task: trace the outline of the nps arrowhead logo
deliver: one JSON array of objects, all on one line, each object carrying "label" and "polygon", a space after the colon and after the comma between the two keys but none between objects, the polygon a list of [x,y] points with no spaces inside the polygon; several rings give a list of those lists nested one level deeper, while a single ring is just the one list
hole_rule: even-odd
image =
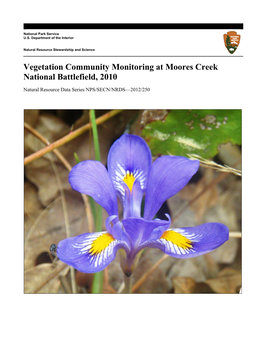
[{"label": "nps arrowhead logo", "polygon": [[226,47],[230,54],[233,54],[236,50],[239,45],[241,36],[239,35],[234,31],[230,31],[225,34],[224,35],[224,42]]}]

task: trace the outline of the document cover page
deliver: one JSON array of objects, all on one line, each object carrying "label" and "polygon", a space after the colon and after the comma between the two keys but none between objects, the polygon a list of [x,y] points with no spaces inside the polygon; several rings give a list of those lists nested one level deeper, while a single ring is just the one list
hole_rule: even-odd
[{"label": "document cover page", "polygon": [[[225,82],[228,77],[238,80],[243,66],[243,23],[219,24],[35,24],[25,23],[23,29],[23,88],[25,137],[24,141],[25,153],[25,247],[25,293],[189,293],[242,293],[241,264],[241,131],[242,109],[236,99],[240,97],[243,82]],[[186,94],[191,100],[186,103]]]},{"label": "document cover page", "polygon": [[[253,116],[256,129],[261,126],[261,115],[256,109],[249,119],[249,104],[261,91],[251,79],[256,63],[249,72],[250,36],[243,16],[238,20],[155,20],[138,18],[134,20],[97,20],[57,19],[53,14],[45,20],[35,20],[25,15],[19,31],[20,53],[15,66],[18,70],[16,87],[19,95],[8,101],[20,111],[10,117],[22,132],[23,170],[20,174],[23,217],[18,219],[21,274],[20,291],[28,323],[34,323],[39,328],[23,327],[23,332],[30,340],[55,336],[86,337],[109,337],[109,332],[136,338],[186,337],[186,333],[204,340],[223,339],[228,333],[232,339],[243,333],[240,321],[252,277],[246,276],[252,264],[246,253],[257,249],[258,233],[253,231],[255,218],[242,205],[242,129],[249,127]],[[243,133],[244,147],[251,160],[243,163],[246,178],[252,178],[256,154]],[[257,188],[245,180],[243,184],[243,203],[259,203],[254,195],[248,195],[244,188]],[[259,268],[255,266],[254,276],[258,276]],[[250,141],[261,136],[256,132]],[[225,326],[234,324],[231,331]]]}]

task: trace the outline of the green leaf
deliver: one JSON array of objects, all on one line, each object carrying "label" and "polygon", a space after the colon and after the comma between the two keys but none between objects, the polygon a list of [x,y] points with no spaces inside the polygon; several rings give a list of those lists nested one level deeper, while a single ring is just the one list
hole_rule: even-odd
[{"label": "green leaf", "polygon": [[142,131],[142,136],[146,141],[151,149],[152,155],[173,155],[186,156],[191,153],[200,155],[205,158],[210,158],[214,156],[218,153],[218,145],[229,142],[240,145],[241,143],[241,110],[171,110],[168,114],[162,121],[154,121],[146,125]]}]

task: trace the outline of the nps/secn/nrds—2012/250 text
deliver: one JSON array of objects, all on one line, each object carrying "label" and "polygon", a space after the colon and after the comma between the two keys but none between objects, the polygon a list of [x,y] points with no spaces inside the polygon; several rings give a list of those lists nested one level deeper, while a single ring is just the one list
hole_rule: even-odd
[{"label": "nps/secn/nrds\u20142012/250 text", "polygon": [[53,88],[35,87],[34,88],[28,87],[24,87],[23,90],[25,92],[72,92],[76,93],[91,92],[124,92],[128,91],[133,92],[150,92],[150,87],[88,87],[84,88],[78,87],[73,87],[69,88],[67,87]]}]

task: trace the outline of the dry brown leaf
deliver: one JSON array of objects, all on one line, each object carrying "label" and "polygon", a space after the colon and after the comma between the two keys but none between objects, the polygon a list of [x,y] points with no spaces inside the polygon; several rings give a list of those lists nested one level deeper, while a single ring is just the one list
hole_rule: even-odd
[{"label": "dry brown leaf", "polygon": [[[24,121],[29,124],[29,125],[34,126],[36,125],[39,119],[39,110],[25,110],[24,113]],[[27,133],[25,130],[25,135],[27,135]]]},{"label": "dry brown leaf", "polygon": [[27,181],[26,181],[24,185],[24,206],[25,210],[24,214],[25,216],[29,215],[33,218],[31,219],[36,219],[39,214],[43,211],[43,207],[38,200],[37,195],[37,188],[31,183]]},{"label": "dry brown leaf", "polygon": [[[203,223],[205,223],[214,221],[219,222],[224,224],[228,227],[229,231],[241,231],[241,184],[240,179],[230,176],[230,181],[232,180],[228,188],[223,191],[219,196],[217,205],[208,209],[204,217]],[[212,252],[210,254],[214,260],[218,263],[230,264],[234,261],[237,254],[239,250],[239,245],[241,242],[241,240],[236,238],[231,238],[220,247]]]},{"label": "dry brown leaf", "polygon": [[206,280],[205,283],[210,286],[213,291],[217,293],[237,293],[241,287],[242,280],[241,271],[233,269],[229,267],[225,267],[221,272],[220,271],[217,278],[211,279]]},{"label": "dry brown leaf", "polygon": [[[214,186],[209,189],[200,197],[192,204],[191,209],[195,210],[196,220],[196,224],[201,224],[204,215],[207,209],[214,206],[217,202],[218,196],[217,188]],[[195,196],[204,190],[214,178],[214,170],[210,169],[205,169],[201,179],[198,183],[186,185],[179,193],[179,197],[188,201],[192,200]]]},{"label": "dry brown leaf", "polygon": [[204,256],[200,256],[198,257],[183,259],[175,259],[175,263],[174,264],[171,268],[168,275],[169,278],[178,277],[188,277],[192,278],[197,282],[202,282],[206,280],[206,279],[215,276],[215,271],[219,268],[216,266],[217,267],[212,267]]},{"label": "dry brown leaf", "polygon": [[[32,121],[30,125],[34,128],[47,139],[50,143],[55,141],[70,131],[70,126],[58,117],[51,114],[40,114],[34,125]],[[24,141],[25,151],[26,156],[32,153],[37,151],[45,146],[39,139],[25,129],[26,132]],[[31,116],[29,113],[27,117]]]},{"label": "dry brown leaf", "polygon": [[191,293],[193,292],[196,285],[196,283],[193,278],[185,277],[173,277],[172,280],[174,291],[174,293],[179,294],[187,293]]},{"label": "dry brown leaf", "polygon": [[[38,221],[37,225],[33,223],[37,220],[36,214],[33,217],[33,222],[31,217],[26,216],[24,225],[25,227],[25,269],[33,267],[38,256],[43,252],[48,252],[52,243],[58,244],[59,241],[66,238],[65,219],[61,200],[58,200],[54,205],[50,205],[46,210],[42,209],[42,218]],[[77,192],[72,190],[70,191],[64,191],[67,209],[71,236],[74,236],[83,233],[88,232],[87,220],[81,195]],[[38,201],[36,196],[35,204],[38,206]],[[29,194],[25,193],[25,197]]]},{"label": "dry brown leaf", "polygon": [[[65,266],[62,262],[58,261],[55,266],[52,264],[41,264],[35,267],[25,271],[24,284],[24,292],[27,293],[42,293],[58,293],[60,285],[60,281],[59,276],[65,276],[69,268]],[[62,270],[60,273],[52,278],[51,279],[52,275],[56,274],[61,268]]]},{"label": "dry brown leaf", "polygon": [[[166,279],[166,275],[158,266],[153,273],[149,275],[149,276],[146,280],[135,292],[136,293],[164,293],[168,292],[169,286],[169,282],[167,278]],[[149,260],[145,260],[141,262],[140,262],[139,266],[136,268],[133,274],[133,284],[148,270],[152,267],[153,263]]]},{"label": "dry brown leaf", "polygon": [[[228,143],[219,145],[218,149],[219,151],[218,156],[222,161],[223,163],[228,165],[232,167],[236,162],[236,168],[240,170],[241,170],[241,151],[239,146],[236,145],[232,145],[229,141]],[[239,161],[240,159],[240,163]]]}]

